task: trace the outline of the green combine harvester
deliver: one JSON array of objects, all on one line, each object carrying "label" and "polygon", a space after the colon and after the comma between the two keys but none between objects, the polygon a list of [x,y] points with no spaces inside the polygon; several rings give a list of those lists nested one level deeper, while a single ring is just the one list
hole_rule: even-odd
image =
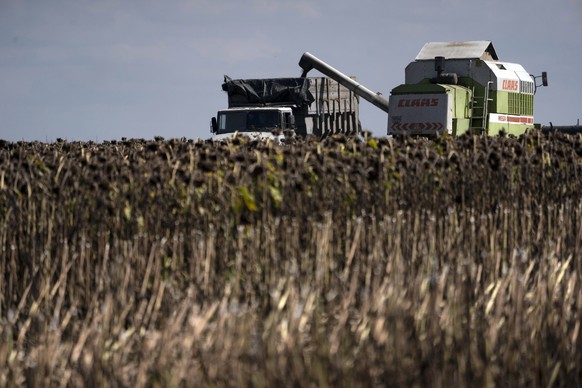
[{"label": "green combine harvester", "polygon": [[[539,77],[532,76],[519,64],[499,61],[491,41],[470,41],[466,42],[430,42],[424,45],[414,61],[405,68],[405,83],[392,89],[389,104],[388,134],[433,135],[443,133],[458,135],[471,131],[477,133],[496,135],[503,131],[508,134],[519,135],[534,127],[534,96],[538,86],[547,86],[547,76],[545,72]],[[542,85],[536,85],[536,78],[542,78]]]}]

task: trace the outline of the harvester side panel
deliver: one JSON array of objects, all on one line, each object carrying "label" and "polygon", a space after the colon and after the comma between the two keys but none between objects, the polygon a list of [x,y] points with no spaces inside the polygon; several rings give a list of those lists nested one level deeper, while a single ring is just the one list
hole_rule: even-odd
[{"label": "harvester side panel", "polygon": [[405,133],[410,134],[432,134],[437,133],[452,132],[452,95],[445,93],[429,93],[425,94],[393,94],[390,99],[389,132],[393,134]]}]

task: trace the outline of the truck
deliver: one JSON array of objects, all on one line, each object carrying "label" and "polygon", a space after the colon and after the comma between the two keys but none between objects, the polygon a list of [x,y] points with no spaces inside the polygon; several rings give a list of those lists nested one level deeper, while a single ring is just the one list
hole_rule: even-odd
[{"label": "truck", "polygon": [[[502,132],[515,135],[521,134],[530,128],[534,128],[534,96],[539,86],[547,86],[547,73],[543,72],[541,77],[532,76],[520,64],[500,61],[491,41],[467,41],[465,42],[429,42],[424,45],[414,60],[405,68],[405,83],[392,89],[389,97],[388,134],[436,135],[444,133],[459,135],[469,132],[496,135]],[[537,85],[536,78],[542,78],[542,85]]]},{"label": "truck", "polygon": [[356,94],[336,81],[327,77],[308,77],[249,79],[235,79],[225,76],[222,88],[228,95],[228,108],[219,110],[216,116],[211,119],[211,131],[213,140],[219,140],[231,137],[236,133],[260,139],[273,138],[283,138],[283,134],[289,131],[297,135],[305,137],[310,135],[322,138],[336,133],[355,134],[361,133],[361,125],[359,117],[359,100]]}]

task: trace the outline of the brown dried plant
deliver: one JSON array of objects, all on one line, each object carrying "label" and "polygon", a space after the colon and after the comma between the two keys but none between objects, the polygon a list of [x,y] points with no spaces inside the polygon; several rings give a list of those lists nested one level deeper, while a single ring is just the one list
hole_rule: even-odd
[{"label": "brown dried plant", "polygon": [[239,138],[226,142],[137,139],[107,142],[0,142],[0,386],[578,386],[582,380],[582,260],[582,136],[529,134],[519,137],[364,138],[333,137],[321,142],[309,140],[282,145]]}]

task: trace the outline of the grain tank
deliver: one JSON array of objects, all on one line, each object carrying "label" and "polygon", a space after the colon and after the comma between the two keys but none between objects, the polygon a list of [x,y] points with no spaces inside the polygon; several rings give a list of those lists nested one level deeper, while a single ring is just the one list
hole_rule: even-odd
[{"label": "grain tank", "polygon": [[[519,135],[534,126],[534,94],[536,90],[535,79],[519,64],[500,61],[491,41],[469,41],[465,42],[430,42],[425,44],[415,59],[405,68],[405,83],[392,89],[389,104],[388,134],[407,134],[430,135],[445,133],[457,135],[471,131],[491,135],[495,135],[503,131],[509,134]],[[547,84],[544,72],[543,85]]]}]

